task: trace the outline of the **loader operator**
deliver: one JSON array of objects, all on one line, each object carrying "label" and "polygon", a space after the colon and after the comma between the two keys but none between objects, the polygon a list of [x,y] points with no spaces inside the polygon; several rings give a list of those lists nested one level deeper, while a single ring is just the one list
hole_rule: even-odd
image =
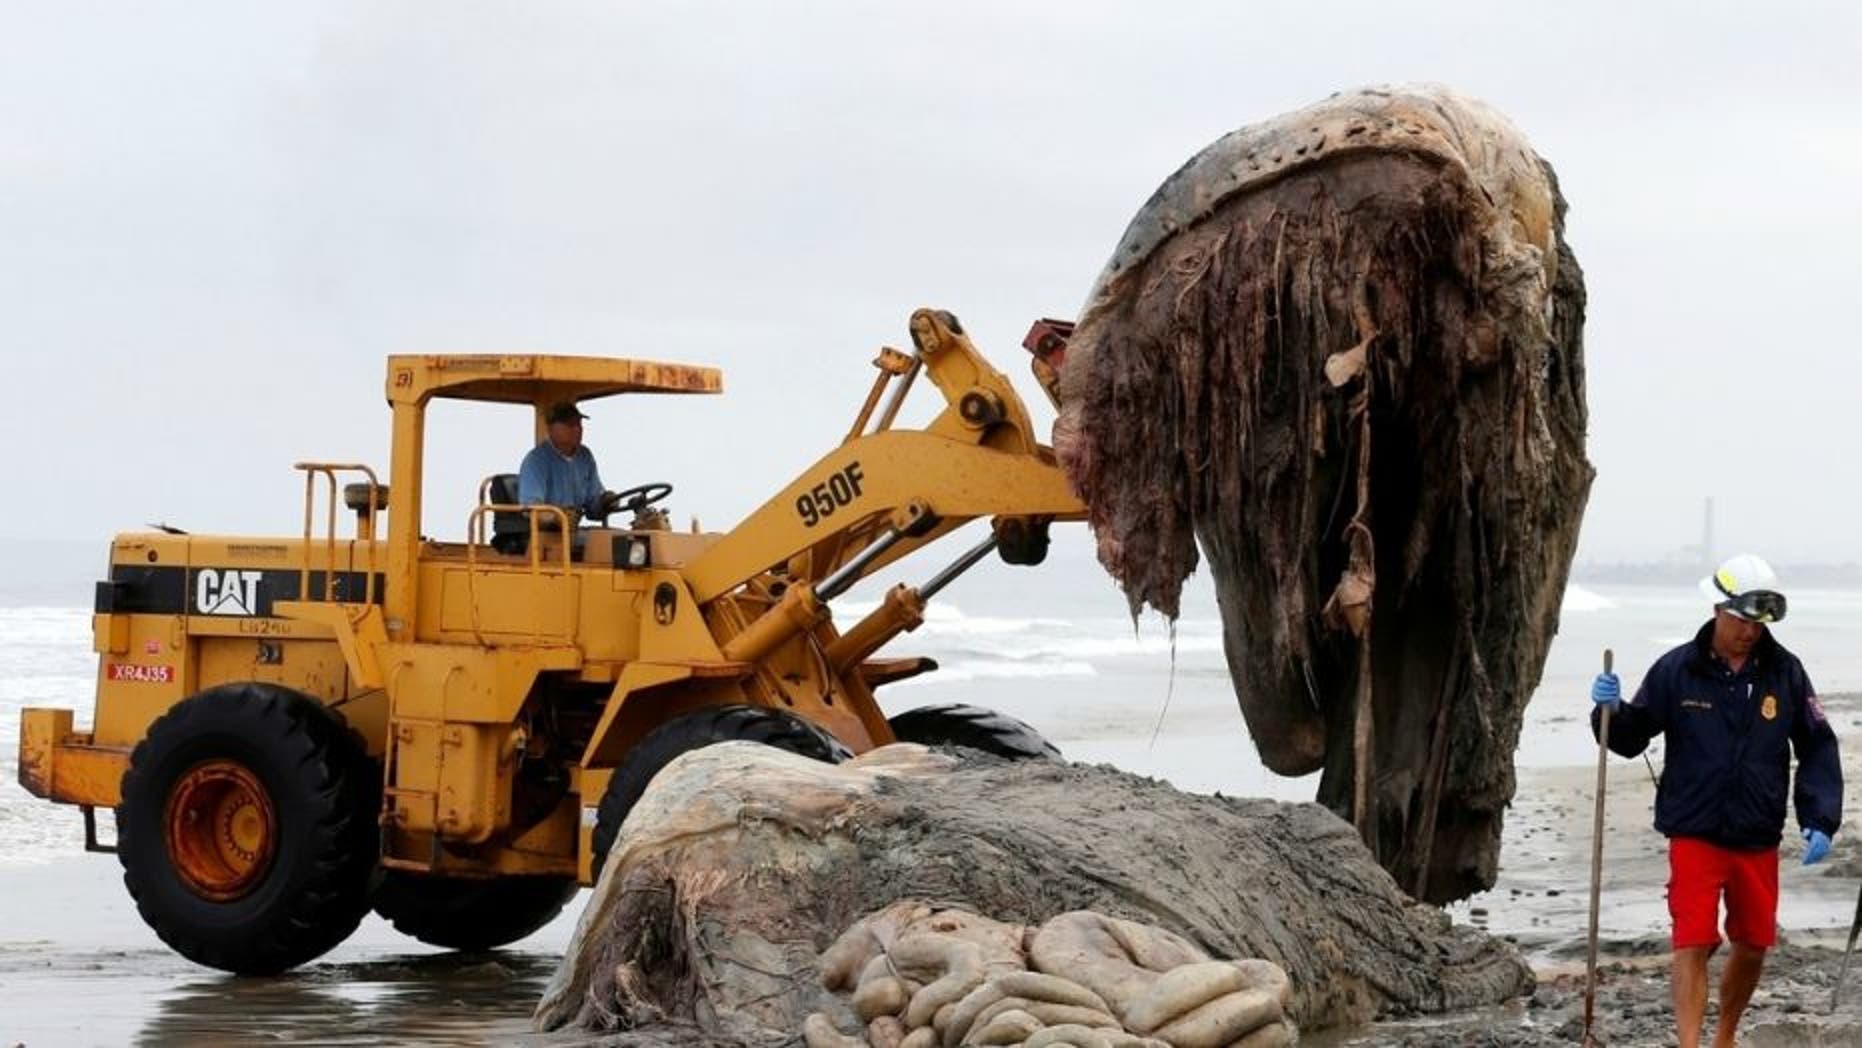
[{"label": "loader operator", "polygon": [[604,489],[592,453],[582,443],[582,420],[588,417],[572,401],[553,404],[546,416],[548,438],[529,451],[521,463],[518,480],[518,501],[524,505],[555,505],[571,513],[572,524],[579,517],[604,518],[616,508],[614,495]]},{"label": "loader operator", "polygon": [[1803,865],[1824,859],[1841,818],[1842,782],[1838,744],[1801,662],[1775,639],[1766,625],[1784,619],[1787,602],[1768,563],[1745,553],[1725,561],[1700,587],[1713,603],[1713,616],[1694,639],[1657,659],[1629,704],[1620,703],[1620,683],[1614,673],[1599,674],[1592,687],[1594,735],[1604,706],[1613,709],[1607,745],[1621,756],[1634,757],[1658,734],[1665,738],[1666,758],[1656,797],[1654,828],[1669,838],[1668,906],[1672,921],[1672,993],[1680,1048],[1697,1048],[1704,1020],[1709,958],[1720,944],[1719,906],[1725,898],[1725,932],[1732,945],[1720,983],[1720,1013],[1713,1045],[1728,1048],[1760,975],[1766,952],[1776,941],[1779,847],[1786,812],[1791,750],[1796,754],[1795,808],[1805,845]]}]

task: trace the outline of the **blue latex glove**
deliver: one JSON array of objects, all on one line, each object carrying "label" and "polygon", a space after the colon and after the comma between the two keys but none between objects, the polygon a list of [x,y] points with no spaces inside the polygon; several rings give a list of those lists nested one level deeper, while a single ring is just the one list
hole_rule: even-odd
[{"label": "blue latex glove", "polygon": [[1620,701],[1621,689],[1619,678],[1612,671],[1599,674],[1594,680],[1591,692],[1592,703],[1602,706],[1613,706]]},{"label": "blue latex glove", "polygon": [[1831,838],[1822,831],[1812,828],[1806,828],[1801,832],[1807,843],[1802,863],[1807,866],[1821,861],[1827,856],[1831,847]]}]

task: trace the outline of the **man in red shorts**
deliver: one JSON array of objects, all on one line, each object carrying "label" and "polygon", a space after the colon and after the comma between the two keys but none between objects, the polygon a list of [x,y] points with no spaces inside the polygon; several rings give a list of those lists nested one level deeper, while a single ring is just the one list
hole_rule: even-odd
[{"label": "man in red shorts", "polygon": [[1692,641],[1668,652],[1652,666],[1631,702],[1622,704],[1617,676],[1602,673],[1592,687],[1594,734],[1604,706],[1613,708],[1608,746],[1625,757],[1637,757],[1657,734],[1665,737],[1665,767],[1657,792],[1654,827],[1670,839],[1668,903],[1673,923],[1673,997],[1680,1048],[1697,1048],[1706,1008],[1708,959],[1720,943],[1720,902],[1725,900],[1725,932],[1732,945],[1720,982],[1720,1014],[1713,1043],[1718,1048],[1731,1048],[1739,1021],[1761,974],[1765,953],[1776,941],[1778,852],[1791,784],[1791,753],[1797,760],[1794,800],[1808,865],[1824,858],[1841,819],[1842,781],[1837,741],[1800,661],[1778,643],[1766,626],[1785,617],[1786,602],[1771,567],[1750,554],[1732,557],[1701,585],[1715,612]]}]

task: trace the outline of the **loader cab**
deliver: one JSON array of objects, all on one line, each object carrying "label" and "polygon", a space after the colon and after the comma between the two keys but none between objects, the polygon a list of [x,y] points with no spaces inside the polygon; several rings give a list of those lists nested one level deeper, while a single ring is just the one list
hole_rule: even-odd
[{"label": "loader cab", "polygon": [[[626,393],[711,394],[722,392],[721,374],[714,368],[622,359],[549,355],[396,355],[388,359],[386,393],[392,414],[392,447],[389,484],[395,497],[388,517],[383,614],[390,639],[413,640],[421,577],[418,566],[423,555],[441,545],[427,542],[421,534],[426,413],[433,399],[451,399],[529,407],[536,443],[547,439],[546,415],[551,405],[565,401],[583,403]],[[643,527],[577,527],[577,521],[556,507],[518,505],[514,459],[482,480],[475,504],[463,505],[467,538],[459,552],[492,565],[506,560],[531,564],[579,562],[589,565],[634,566],[651,547],[630,540],[637,531],[666,528],[664,514],[650,512],[652,505],[638,506],[624,523]]]},{"label": "loader cab", "polygon": [[[614,516],[618,518],[612,527],[606,519],[573,528],[571,561],[589,562],[589,549],[597,549],[594,563],[611,563],[617,567],[647,567],[650,560],[640,553],[615,554],[605,561],[598,555],[603,545],[624,534],[647,532],[671,532],[670,515],[660,502],[672,493],[672,484],[653,482],[626,489]],[[489,545],[499,553],[520,558],[528,553],[531,540],[530,514],[521,507],[518,473],[500,473],[487,477],[480,487],[480,504],[492,506]],[[561,533],[552,516],[539,519],[539,539],[544,543],[546,556]]]}]

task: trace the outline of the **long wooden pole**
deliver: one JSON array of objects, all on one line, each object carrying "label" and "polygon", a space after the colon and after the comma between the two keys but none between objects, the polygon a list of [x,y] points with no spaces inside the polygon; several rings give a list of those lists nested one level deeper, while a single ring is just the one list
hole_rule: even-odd
[{"label": "long wooden pole", "polygon": [[[1599,732],[1599,750],[1595,804],[1590,887],[1586,984],[1584,1006],[1583,1045],[1588,1046],[1594,1043],[1592,1035],[1595,998],[1599,927],[1600,898],[1607,778],[1608,739],[1613,703],[1601,709]],[[1607,648],[1603,654],[1603,667],[1605,674],[1613,671],[1613,651]]]}]

